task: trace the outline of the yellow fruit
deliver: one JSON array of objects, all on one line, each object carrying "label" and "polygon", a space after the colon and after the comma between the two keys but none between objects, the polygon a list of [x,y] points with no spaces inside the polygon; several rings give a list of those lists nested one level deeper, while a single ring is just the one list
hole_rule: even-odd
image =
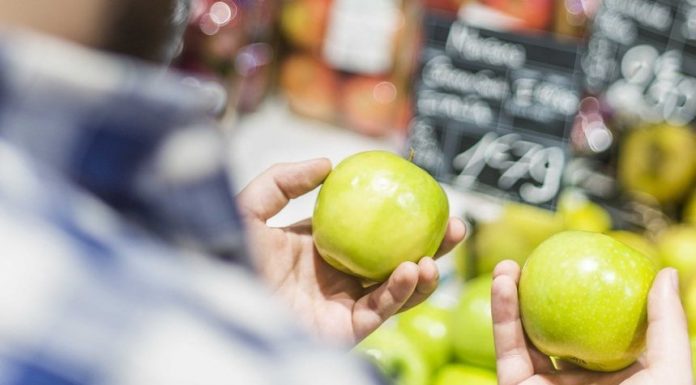
[{"label": "yellow fruit", "polygon": [[627,190],[636,193],[648,194],[661,203],[671,203],[680,200],[688,191],[696,174],[696,138],[689,127],[659,124],[633,130],[627,136],[621,145],[618,162],[618,178],[623,187]]}]

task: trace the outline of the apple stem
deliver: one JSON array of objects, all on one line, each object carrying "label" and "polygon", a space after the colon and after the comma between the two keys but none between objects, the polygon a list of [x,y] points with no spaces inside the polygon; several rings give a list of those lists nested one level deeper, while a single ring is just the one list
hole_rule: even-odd
[{"label": "apple stem", "polygon": [[409,162],[412,162],[415,156],[415,149],[412,147],[410,147],[409,152],[409,156],[408,158]]}]

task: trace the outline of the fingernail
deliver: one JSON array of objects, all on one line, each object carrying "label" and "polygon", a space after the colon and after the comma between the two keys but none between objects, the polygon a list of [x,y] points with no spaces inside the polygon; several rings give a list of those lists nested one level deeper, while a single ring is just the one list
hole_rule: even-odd
[{"label": "fingernail", "polygon": [[679,293],[679,280],[678,273],[676,269],[670,268],[669,274],[670,276],[670,280],[672,284],[672,286],[675,291],[675,292]]}]

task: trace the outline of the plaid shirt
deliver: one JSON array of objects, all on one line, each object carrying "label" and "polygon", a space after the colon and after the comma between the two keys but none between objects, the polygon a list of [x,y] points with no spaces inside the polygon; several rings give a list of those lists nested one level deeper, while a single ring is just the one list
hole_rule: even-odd
[{"label": "plaid shirt", "polygon": [[[220,95],[176,77],[128,60],[112,58],[60,42],[34,37],[6,36],[0,39],[0,384],[62,385],[101,384],[153,385],[244,384],[369,384],[376,380],[361,363],[310,342],[245,268],[243,236],[222,159],[223,152],[211,116],[221,104]],[[203,257],[201,250],[220,250],[241,263],[231,264]],[[172,248],[173,241],[196,247]]]}]

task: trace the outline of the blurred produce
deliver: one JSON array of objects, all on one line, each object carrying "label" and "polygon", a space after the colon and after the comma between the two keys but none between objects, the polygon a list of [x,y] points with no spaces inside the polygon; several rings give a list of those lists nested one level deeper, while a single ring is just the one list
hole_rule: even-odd
[{"label": "blurred produce", "polygon": [[397,385],[427,385],[429,377],[428,366],[419,350],[418,346],[413,344],[404,334],[386,325],[384,325],[364,339],[353,351],[373,362],[385,376],[393,381]]},{"label": "blurred produce", "polygon": [[221,83],[229,95],[228,107],[243,112],[252,111],[260,104],[270,87],[274,52],[272,45],[273,25],[276,12],[275,0],[259,0],[252,2],[237,0],[193,0],[189,24],[186,31],[182,51],[174,66],[203,78]]},{"label": "blurred produce", "polygon": [[435,385],[497,385],[497,378],[495,372],[488,370],[476,367],[459,364],[451,364],[444,367],[436,374],[432,384]]},{"label": "blurred produce", "polygon": [[682,289],[696,276],[696,227],[685,225],[678,225],[667,229],[658,236],[657,241],[657,246],[661,260],[665,267],[673,267],[678,270]]},{"label": "blurred produce", "polygon": [[554,18],[553,29],[555,33],[563,36],[582,37],[586,32],[587,24],[599,0],[555,0],[554,9],[555,13]]},{"label": "blurred produce", "polygon": [[549,28],[553,14],[553,0],[481,0],[482,3],[513,18],[517,19],[521,28],[536,30],[544,30]]},{"label": "blurred produce", "polygon": [[280,30],[287,41],[294,47],[312,52],[318,53],[322,47],[329,17],[330,8],[332,4],[332,0],[295,0],[283,3],[281,12],[280,23]]},{"label": "blurred produce", "polygon": [[333,120],[337,115],[337,105],[339,81],[335,73],[322,62],[307,54],[296,54],[286,58],[282,64],[280,75],[280,83],[284,90],[289,104],[296,112],[325,120]]},{"label": "blurred produce", "polygon": [[[419,39],[420,21],[420,2],[415,0],[396,1],[392,0],[359,1],[343,0],[286,0],[281,2],[280,29],[284,42],[280,86],[282,92],[287,98],[291,109],[299,114],[348,127],[369,136],[382,136],[397,133],[403,135],[410,117],[409,91]],[[303,57],[304,66],[297,65],[297,57]],[[308,72],[321,72],[311,77]],[[305,75],[295,75],[303,71]]]},{"label": "blurred produce", "polygon": [[592,202],[583,195],[569,191],[562,194],[559,200],[557,211],[561,217],[566,230],[575,230],[595,232],[605,232],[611,229],[612,223],[609,213],[597,204]]},{"label": "blurred produce", "polygon": [[455,355],[458,361],[491,369],[495,369],[495,352],[491,312],[491,289],[492,279],[491,275],[482,275],[468,282],[465,286],[459,303],[454,311],[452,335]]},{"label": "blurred produce", "polygon": [[504,205],[501,220],[512,225],[525,235],[524,236],[535,246],[534,247],[552,235],[563,230],[563,224],[561,219],[551,211],[526,204],[514,203],[508,203]]},{"label": "blurred produce", "polygon": [[536,245],[515,225],[504,221],[502,218],[496,221],[485,223],[481,223],[476,230],[474,242],[474,252],[477,257],[476,262],[477,273],[491,273],[496,265],[503,260],[513,260],[522,265]]},{"label": "blurred produce", "polygon": [[693,132],[689,127],[666,124],[660,124],[637,128],[630,131],[619,147],[618,176],[623,188],[635,194],[636,198],[641,199],[644,193],[663,204],[676,203],[686,195],[693,183],[696,172],[696,138]]},{"label": "blurred produce", "polygon": [[690,195],[686,202],[682,215],[682,220],[686,223],[693,225],[696,225],[696,190],[693,190]]},{"label": "blurred produce", "polygon": [[477,274],[490,273],[499,262],[508,259],[513,260],[522,265],[529,254],[540,242],[563,229],[563,224],[561,219],[551,211],[546,210],[527,205],[516,203],[506,203],[503,208],[501,216],[494,220],[480,223],[475,228],[473,238],[470,243],[475,260],[474,266]]},{"label": "blurred produce", "polygon": [[405,312],[397,319],[397,328],[411,340],[419,349],[429,366],[429,371],[432,373],[450,361],[452,353],[451,316],[451,310],[436,306],[429,302],[426,302],[412,309]]}]

